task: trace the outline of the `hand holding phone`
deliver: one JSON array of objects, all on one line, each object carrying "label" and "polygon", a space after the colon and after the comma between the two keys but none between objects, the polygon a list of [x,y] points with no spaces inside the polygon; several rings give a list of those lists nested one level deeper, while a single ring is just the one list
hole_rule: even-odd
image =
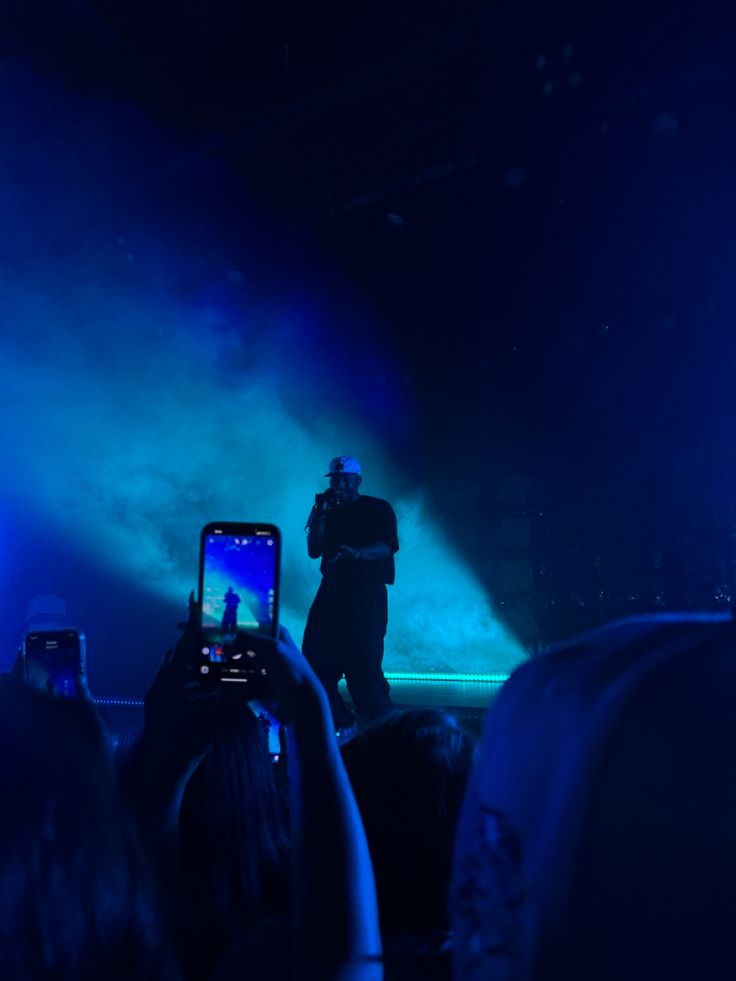
[{"label": "hand holding phone", "polygon": [[191,593],[188,620],[180,625],[182,632],[174,648],[168,651],[145,696],[144,709],[144,729],[150,752],[164,759],[169,772],[183,773],[207,751],[217,727],[223,723],[232,709],[231,700],[222,697],[224,692],[216,686],[203,687],[199,679],[198,666],[203,643],[199,605]]},{"label": "hand holding phone", "polygon": [[258,655],[268,666],[271,691],[274,699],[273,712],[280,723],[285,724],[298,719],[320,725],[322,717],[331,719],[329,707],[324,689],[313,670],[285,627],[281,626],[277,638],[271,638],[252,635],[251,642]]}]

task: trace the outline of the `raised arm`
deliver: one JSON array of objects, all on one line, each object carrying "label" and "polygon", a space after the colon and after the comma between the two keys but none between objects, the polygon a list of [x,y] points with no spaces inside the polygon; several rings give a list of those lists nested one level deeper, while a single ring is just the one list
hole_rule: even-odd
[{"label": "raised arm", "polygon": [[336,743],[329,705],[323,688],[283,627],[279,640],[272,643],[271,676],[275,694],[287,722],[294,866],[294,900],[296,977],[309,981],[328,979],[343,981],[380,981],[382,974],[380,936],[372,868],[362,823]]},{"label": "raised arm", "polygon": [[310,515],[305,529],[307,536],[307,547],[309,557],[315,559],[322,556],[324,549],[325,526],[326,520],[326,512],[317,508],[316,504]]}]

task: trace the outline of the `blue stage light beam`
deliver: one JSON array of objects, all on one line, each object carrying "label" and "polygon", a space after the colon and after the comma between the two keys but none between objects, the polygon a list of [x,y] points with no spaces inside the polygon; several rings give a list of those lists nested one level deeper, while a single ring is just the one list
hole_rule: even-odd
[{"label": "blue stage light beam", "polygon": [[[146,344],[150,319],[138,312],[123,323],[108,315],[87,325],[83,333],[64,331],[65,313],[48,308],[44,319],[54,330],[22,325],[24,344],[0,342],[0,383],[13,412],[1,414],[0,433],[14,466],[6,470],[7,494],[16,493],[40,525],[64,526],[71,544],[94,557],[99,567],[121,572],[139,587],[181,603],[196,580],[198,531],[209,519],[275,520],[284,533],[284,574],[283,617],[298,637],[319,579],[318,565],[307,559],[303,529],[314,492],[324,488],[324,467],[333,453],[351,451],[364,457],[366,492],[389,497],[394,478],[376,435],[361,423],[340,417],[339,406],[334,407],[335,424],[317,431],[306,430],[266,372],[224,392],[216,366],[205,371],[186,341],[185,311],[178,311],[164,345],[155,354]],[[523,657],[523,651],[497,620],[482,589],[417,497],[395,499],[401,538],[396,585],[390,591],[391,615],[386,667],[396,671],[509,672]],[[0,288],[0,301],[7,309],[11,298]]]}]

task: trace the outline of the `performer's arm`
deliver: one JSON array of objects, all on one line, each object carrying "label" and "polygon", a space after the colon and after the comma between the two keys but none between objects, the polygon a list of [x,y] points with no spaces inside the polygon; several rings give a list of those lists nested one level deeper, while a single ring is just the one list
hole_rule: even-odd
[{"label": "performer's arm", "polygon": [[359,547],[360,559],[367,561],[374,561],[391,557],[393,553],[389,545],[382,541],[378,541],[371,544]]},{"label": "performer's arm", "polygon": [[386,502],[382,507],[380,522],[373,529],[372,533],[376,535],[376,539],[371,543],[357,547],[345,545],[341,547],[332,561],[344,560],[377,561],[392,557],[399,547],[395,515],[393,510]]},{"label": "performer's arm", "polygon": [[322,556],[324,549],[326,514],[325,512],[315,507],[310,514],[306,528],[308,553],[309,557],[314,559]]},{"label": "performer's arm", "polygon": [[358,547],[354,547],[345,545],[341,546],[333,561],[342,560],[352,560],[375,561],[392,557],[393,551],[385,542],[377,541],[377,542]]}]

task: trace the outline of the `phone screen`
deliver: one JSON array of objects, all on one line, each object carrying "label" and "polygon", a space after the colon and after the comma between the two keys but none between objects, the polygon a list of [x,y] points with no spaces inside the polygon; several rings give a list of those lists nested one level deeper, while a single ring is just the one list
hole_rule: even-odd
[{"label": "phone screen", "polygon": [[27,634],[24,640],[24,664],[26,681],[32,686],[51,694],[72,697],[80,696],[86,670],[85,635],[71,629],[57,631],[40,631]]},{"label": "phone screen", "polygon": [[273,524],[213,523],[203,529],[201,540],[200,565],[200,593],[203,635],[205,639],[200,666],[200,674],[225,682],[249,682],[265,676],[267,672],[247,643],[244,630],[276,637],[278,629],[278,593],[280,566],[280,532]]}]

